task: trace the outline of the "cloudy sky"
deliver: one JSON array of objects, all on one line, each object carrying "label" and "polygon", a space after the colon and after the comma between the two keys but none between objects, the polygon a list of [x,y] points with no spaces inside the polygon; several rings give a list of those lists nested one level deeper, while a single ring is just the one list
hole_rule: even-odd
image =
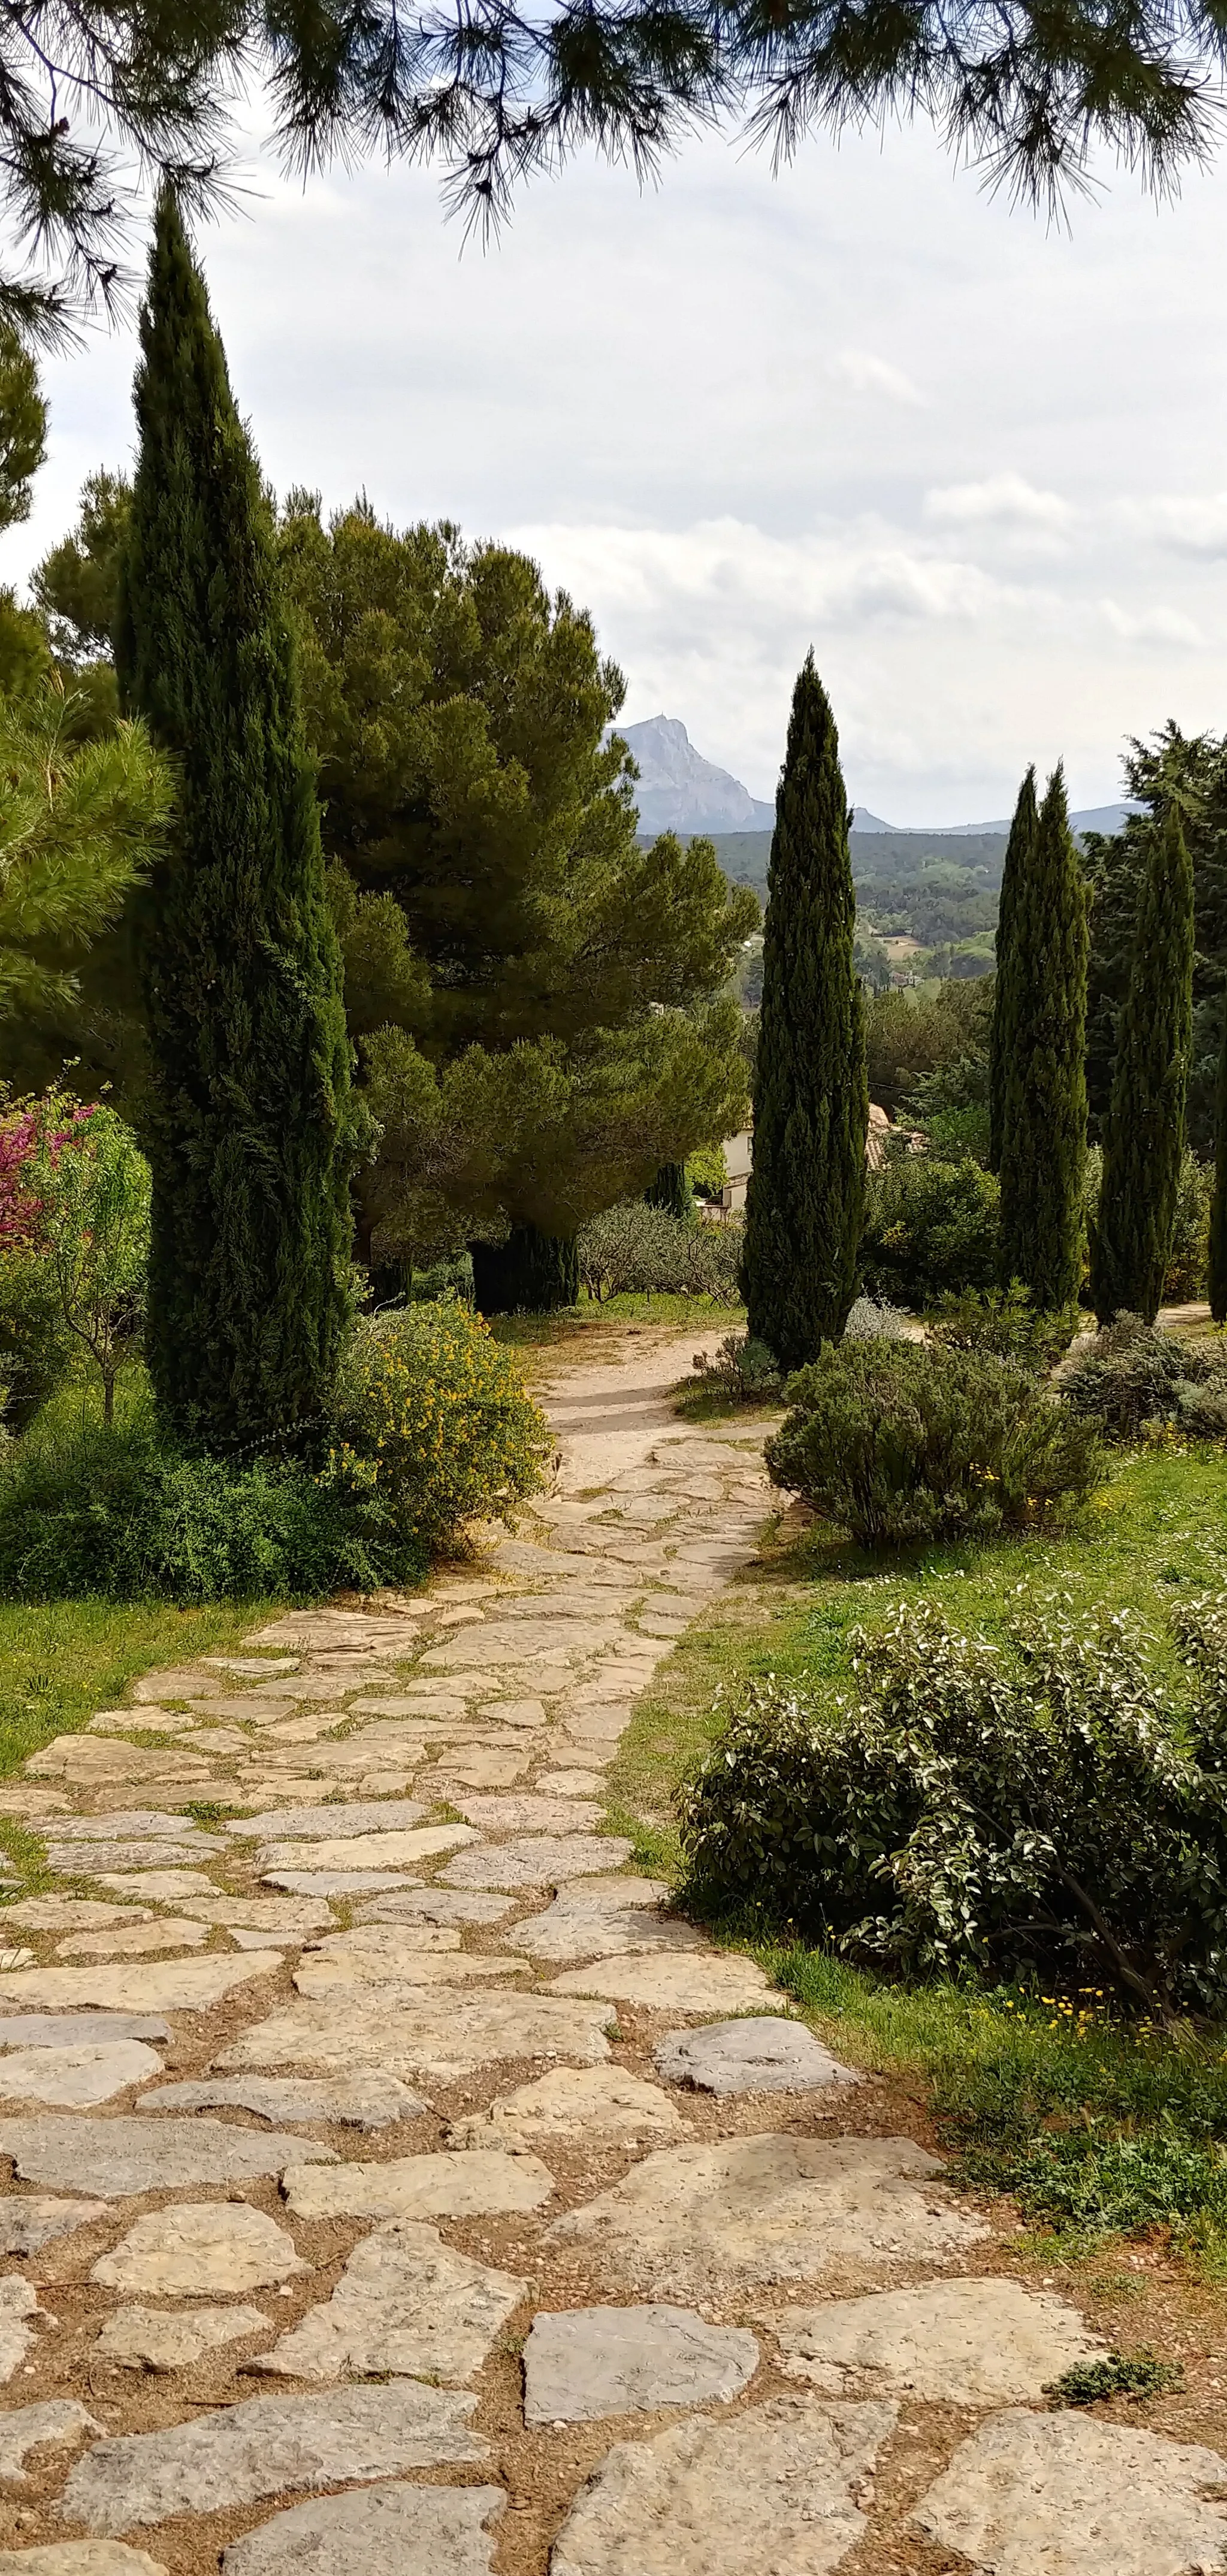
[{"label": "cloudy sky", "polygon": [[[273,483],[318,486],[331,506],[362,489],[393,520],[440,516],[523,545],[591,611],[627,677],[626,721],[666,711],[759,796],[773,793],[794,673],[811,641],[837,711],[850,794],[895,823],[969,822],[1008,811],[1023,765],[1064,757],[1074,804],[1117,795],[1121,740],[1174,716],[1188,728],[1227,726],[1227,159],[1160,208],[1115,170],[1063,232],[986,196],[922,128],[833,146],[816,142],[781,180],[730,141],[697,143],[643,196],[627,173],[582,164],[530,192],[498,248],[463,252],[429,175],[375,173],[290,186],[255,168],[245,211],[205,234],[202,246],[239,399]],[[17,579],[71,520],[84,473],[128,458],[133,339],[121,332],[49,367],[53,445],[30,526],[7,536],[0,578]]]}]

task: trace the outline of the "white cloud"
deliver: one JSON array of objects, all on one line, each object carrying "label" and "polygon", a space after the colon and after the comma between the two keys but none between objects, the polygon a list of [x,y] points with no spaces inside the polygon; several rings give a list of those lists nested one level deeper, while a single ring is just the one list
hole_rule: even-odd
[{"label": "white cloud", "polygon": [[1185,556],[1214,560],[1227,555],[1227,493],[1200,496],[1162,497],[1123,503],[1119,515],[1132,533],[1151,538],[1163,548]]},{"label": "white cloud", "polygon": [[1124,642],[1152,646],[1168,646],[1180,648],[1202,647],[1204,639],[1196,623],[1183,612],[1161,604],[1156,604],[1136,612],[1126,611],[1109,597],[1101,602],[1102,613],[1114,633]]},{"label": "white cloud", "polygon": [[890,362],[863,350],[848,347],[833,362],[831,372],[834,379],[843,383],[856,395],[880,395],[897,404],[917,408],[924,404],[925,398],[905,372]]},{"label": "white cloud", "polygon": [[1006,471],[985,480],[929,489],[924,498],[924,517],[930,522],[964,528],[995,528],[1035,530],[1051,533],[1065,530],[1074,516],[1069,504],[1054,492],[1037,489],[1018,473]]}]

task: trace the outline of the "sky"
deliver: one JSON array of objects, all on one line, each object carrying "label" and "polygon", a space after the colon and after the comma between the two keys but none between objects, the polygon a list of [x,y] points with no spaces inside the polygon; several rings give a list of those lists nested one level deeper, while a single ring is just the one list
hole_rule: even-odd
[{"label": "sky", "polygon": [[[1174,717],[1189,730],[1227,727],[1227,155],[1160,207],[1112,165],[1063,230],[986,193],[922,125],[883,136],[812,142],[780,178],[731,136],[696,141],[642,194],[629,173],[584,160],[529,189],[497,246],[464,248],[430,174],[398,169],[284,182],[270,159],[252,159],[241,209],[204,230],[199,242],[240,405],[273,485],[319,488],[329,509],[362,491],[395,523],[442,517],[530,550],[548,581],[588,607],[626,678],[625,720],[680,716],[697,747],[766,798],[774,793],[795,672],[811,644],[835,708],[850,797],[896,825],[972,823],[1008,813],[1024,766],[1063,760],[1074,807],[1116,798],[1124,740]],[[46,366],[52,436],[30,523],[5,535],[0,578],[17,582],[71,523],[85,473],[130,459],[134,332],[124,328]]]}]

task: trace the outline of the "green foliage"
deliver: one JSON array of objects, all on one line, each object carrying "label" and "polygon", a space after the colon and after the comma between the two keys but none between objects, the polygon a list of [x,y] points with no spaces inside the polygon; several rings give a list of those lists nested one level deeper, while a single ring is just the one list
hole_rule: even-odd
[{"label": "green foliage", "polygon": [[817,1360],[788,1381],[785,1392],[791,1410],[764,1453],[773,1482],[800,1495],[820,1517],[832,1520],[870,1550],[950,1538],[987,1538],[1002,1531],[1032,1527],[1062,1507],[1084,1501],[1101,1473],[1095,1427],[1053,1402],[1027,1371],[990,1353],[878,1340],[824,1348]]},{"label": "green foliage", "polygon": [[867,1175],[860,1266],[866,1293],[922,1310],[950,1292],[989,1289],[997,1274],[999,1190],[997,1180],[970,1156],[951,1164],[929,1154],[892,1157],[881,1170]]},{"label": "green foliage", "polygon": [[0,326],[0,531],[29,518],[31,504],[31,483],[45,457],[48,413],[39,385],[37,366],[11,326]]},{"label": "green foliage", "polygon": [[1163,1285],[1163,1303],[1175,1304],[1198,1300],[1205,1296],[1208,1269],[1210,1213],[1214,1181],[1213,1166],[1200,1161],[1188,1148],[1181,1159],[1166,1276]]},{"label": "green foliage", "polygon": [[1077,1351],[1062,1374],[1059,1390],[1064,1404],[1083,1418],[1100,1420],[1106,1437],[1120,1443],[1136,1443],[1151,1428],[1167,1426],[1184,1438],[1227,1438],[1227,1347],[1175,1334],[1135,1316],[1122,1315]]},{"label": "green foliage", "polygon": [[1215,1180],[1210,1215],[1208,1249],[1208,1293],[1213,1321],[1221,1326],[1227,1319],[1227,1018],[1225,1014],[1224,1020],[1216,1106],[1215,1157]]},{"label": "green foliage", "polygon": [[987,1100],[987,1058],[994,989],[992,980],[947,981],[933,994],[886,989],[867,997],[865,1016],[867,1078],[870,1099],[906,1124],[922,1124],[930,1134],[933,1119],[955,1112],[983,1111]]},{"label": "green foliage", "polygon": [[132,503],[131,481],[103,469],[86,478],[82,492],[77,530],[45,554],[31,578],[31,592],[48,625],[54,651],[62,664],[74,667],[110,653],[117,615],[121,559],[128,535]]},{"label": "green foliage", "polygon": [[164,847],[173,797],[173,775],[140,721],[120,726],[106,739],[81,742],[76,731],[82,701],[53,679],[33,698],[0,701],[0,1019],[71,998],[75,988],[74,955],[116,917],[130,888],[146,873]]},{"label": "green foliage", "polygon": [[852,1639],[859,1696],[849,1704],[763,1682],[747,1692],[682,1797],[682,1836],[692,1891],[708,1910],[742,1903],[831,1943],[838,1953],[919,1974],[977,1973],[1111,1991],[1153,2018],[1187,2007],[1221,2006],[1227,1986],[1226,1603],[1192,1603],[1177,1625],[1186,1685],[1175,1693],[1154,1667],[1153,1640],[1117,1616],[1088,1632],[1054,1621],[1031,1623],[1002,1654],[956,1633],[936,1607],[896,1611],[882,1630]]},{"label": "green foliage", "polygon": [[1018,1018],[1021,995],[1019,961],[1011,946],[1022,893],[1033,867],[1038,818],[1034,765],[1028,768],[1020,788],[1005,853],[995,941],[996,967],[988,1069],[989,1131],[988,1165],[998,1172],[1003,1148],[1007,1075],[1020,1034]]},{"label": "green foliage", "polygon": [[66,1375],[72,1358],[71,1339],[47,1264],[35,1247],[20,1245],[0,1247],[0,1389],[4,1389],[3,1424],[8,1431],[22,1433]]},{"label": "green foliage", "polygon": [[481,1319],[459,1303],[415,1306],[358,1321],[347,1347],[337,1387],[332,1470],[339,1481],[375,1495],[403,1545],[425,1549],[457,1542],[468,1520],[509,1516],[518,1500],[539,1488],[551,1444],[548,1425],[527,1394],[514,1356],[494,1341]]},{"label": "green foliage", "polygon": [[1061,2406],[1084,2406],[1117,2396],[1145,2399],[1182,2386],[1183,2367],[1160,2361],[1148,2351],[1129,2356],[1114,2351],[1102,2359],[1072,2367],[1053,2382],[1046,2384],[1044,2393]]},{"label": "green foliage", "polygon": [[242,1467],[182,1453],[164,1443],[149,1404],[134,1406],[112,1430],[63,1401],[0,1457],[0,1599],[30,1602],[82,1598],[119,1602],[155,1600],[184,1603],[268,1597],[302,1600],[409,1579],[422,1569],[422,1551],[406,1544],[378,1497],[333,1478],[317,1478],[300,1464],[258,1459]]},{"label": "green foliage", "polygon": [[141,444],[122,577],[117,656],[124,695],[177,763],[179,804],[171,847],[156,873],[145,931],[145,973],[151,1065],[146,1137],[154,1181],[147,1349],[159,1407],[179,1437],[212,1451],[304,1437],[326,1406],[348,1308],[348,1173],[357,1151],[338,951],[326,904],[313,776],[302,735],[294,651],[281,600],[271,526],[257,468],[233,401],[221,348],[170,191],[158,203],[135,397]]},{"label": "green foliage", "polygon": [[579,1273],[586,1289],[598,1302],[621,1293],[699,1295],[734,1305],[743,1233],[741,1221],[684,1223],[664,1209],[632,1200],[591,1219],[578,1236]]},{"label": "green foliage", "polygon": [[846,1320],[842,1337],[845,1342],[883,1340],[892,1341],[912,1341],[916,1332],[914,1320],[901,1309],[862,1295],[855,1300]]},{"label": "green foliage", "polygon": [[30,1184],[39,1199],[38,1238],[42,1265],[63,1329],[95,1365],[101,1382],[105,1424],[113,1421],[115,1386],[120,1367],[140,1331],[144,1313],[149,1245],[150,1171],[129,1130],[113,1111],[101,1106],[67,1126],[74,1103],[56,1097],[39,1104],[36,1147],[28,1166]]},{"label": "green foliage", "polygon": [[530,1223],[512,1227],[506,1237],[496,1242],[475,1241],[470,1248],[474,1303],[480,1314],[546,1313],[572,1307],[579,1301],[580,1267],[575,1237],[550,1236]]},{"label": "green foliage", "polygon": [[1086,1140],[1085,1031],[1087,955],[1087,903],[1080,865],[1068,824],[1063,774],[1059,766],[1049,783],[1031,844],[1023,850],[1017,888],[1007,919],[1007,980],[1001,1001],[1004,1084],[1001,1096],[999,1276],[1004,1283],[1020,1278],[1043,1309],[1058,1310],[1075,1300],[1080,1282],[1083,1244],[1083,1169]]},{"label": "green foliage", "polygon": [[1102,1178],[1091,1248],[1091,1300],[1101,1324],[1120,1312],[1136,1313],[1152,1324],[1163,1296],[1180,1187],[1191,1032],[1194,931],[1194,877],[1175,809],[1161,826],[1152,825],[1135,926],[1127,990],[1118,1030],[1113,1084],[1104,1131]]},{"label": "green foliage", "polygon": [[643,1195],[649,1206],[665,1210],[676,1220],[685,1223],[690,1221],[694,1215],[693,1193],[690,1187],[685,1163],[672,1162],[661,1165]]},{"label": "green foliage", "polygon": [[754,1161],[748,1192],[742,1278],[750,1336],[766,1342],[783,1369],[798,1367],[841,1330],[854,1298],[863,1203],[868,1106],[862,991],[853,965],[855,902],[848,846],[848,810],[834,719],[810,653],[795,685],[772,844],[764,941],[764,977],[754,1085]]},{"label": "green foliage", "polygon": [[687,1382],[686,1391],[737,1405],[758,1406],[778,1398],[783,1380],[773,1355],[765,1343],[748,1335],[735,1333],[724,1337],[713,1357],[696,1351],[693,1361],[694,1378]]},{"label": "green foliage", "polygon": [[503,547],[465,545],[450,526],[394,532],[359,505],[323,526],[312,495],[292,495],[280,531],[282,562],[301,626],[308,732],[319,756],[334,915],[343,947],[349,1024],[362,1043],[363,1080],[382,1132],[377,1160],[361,1180],[363,1245],[421,1260],[461,1242],[524,1227],[564,1240],[601,1207],[643,1191],[660,1168],[737,1129],[746,1111],[741,1012],[723,990],[741,941],[758,922],[756,898],[729,890],[709,842],[666,836],[640,849],[626,751],[608,731],[625,693],[621,673],[599,653],[591,622],[564,596],[551,600],[533,563]]},{"label": "green foliage", "polygon": [[1015,1361],[1034,1375],[1045,1375],[1065,1355],[1079,1326],[1078,1308],[1071,1306],[1053,1315],[1036,1310],[1028,1291],[1016,1280],[1008,1289],[968,1290],[943,1297],[929,1327],[930,1339],[947,1349],[984,1350]]}]

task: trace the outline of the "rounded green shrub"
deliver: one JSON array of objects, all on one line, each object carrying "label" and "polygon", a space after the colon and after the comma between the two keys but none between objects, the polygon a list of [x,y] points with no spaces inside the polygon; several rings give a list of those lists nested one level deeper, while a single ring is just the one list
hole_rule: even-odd
[{"label": "rounded green shrub", "polygon": [[991,1288],[998,1274],[998,1181],[970,1156],[948,1162],[928,1153],[891,1158],[879,1172],[868,1174],[859,1261],[863,1287],[868,1295],[916,1309],[931,1307],[946,1292]]},{"label": "rounded green shrub", "polygon": [[1017,1279],[1007,1289],[969,1290],[943,1297],[929,1325],[930,1338],[945,1349],[987,1351],[1013,1360],[1036,1375],[1044,1375],[1065,1355],[1079,1326],[1079,1310],[1073,1305],[1050,1313],[1036,1308],[1026,1287]]},{"label": "rounded green shrub", "polygon": [[429,1550],[453,1541],[467,1520],[505,1516],[517,1500],[539,1488],[551,1444],[547,1423],[527,1393],[514,1353],[495,1342],[485,1322],[460,1303],[417,1304],[359,1321],[343,1357],[336,1393],[330,1473],[340,1484],[375,1493],[401,1538]]},{"label": "rounded green shrub", "polygon": [[1058,1404],[1026,1369],[993,1354],[879,1340],[825,1347],[816,1360],[789,1380],[784,1393],[791,1410],[765,1450],[770,1476],[870,1549],[956,1537],[987,1538],[1002,1530],[1031,1527],[1062,1506],[1083,1501],[1102,1472],[1096,1426]]},{"label": "rounded green shrub", "polygon": [[1167,1427],[1180,1435],[1197,1438],[1227,1437],[1227,1344],[1196,1341],[1147,1323],[1135,1315],[1120,1315],[1079,1349],[1061,1374],[1060,1389],[1063,1402],[1076,1416],[1099,1418],[1106,1437],[1120,1444],[1136,1443],[1153,1429]]}]

